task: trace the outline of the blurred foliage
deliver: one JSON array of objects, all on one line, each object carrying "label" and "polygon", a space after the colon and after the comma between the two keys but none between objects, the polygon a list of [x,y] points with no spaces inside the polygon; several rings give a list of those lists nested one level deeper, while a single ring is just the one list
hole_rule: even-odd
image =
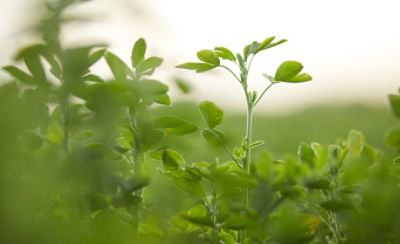
[{"label": "blurred foliage", "polygon": [[[53,1],[48,4],[49,15],[38,29],[43,36],[43,42],[23,48],[17,53],[17,64],[2,68],[13,78],[0,84],[0,184],[3,196],[0,200],[0,243],[238,243],[240,230],[247,230],[247,235],[243,243],[400,243],[400,212],[397,207],[400,203],[400,173],[398,153],[398,128],[389,129],[395,122],[385,109],[357,107],[341,109],[323,107],[283,116],[271,117],[256,116],[254,127],[255,141],[249,145],[255,152],[249,173],[240,167],[247,145],[242,142],[244,120],[241,115],[225,114],[214,102],[204,101],[198,106],[191,104],[171,104],[167,85],[150,78],[163,60],[158,57],[146,55],[147,45],[144,39],[138,39],[132,49],[131,64],[127,64],[103,46],[63,47],[58,39],[65,9],[81,1],[66,1]],[[237,59],[226,48],[218,47],[215,56],[207,50],[199,56],[204,62],[219,63],[219,57],[232,60]],[[106,62],[113,76],[110,80],[91,73],[91,66],[97,62]],[[244,49],[244,56],[278,45],[285,40],[273,43],[271,38]],[[286,82],[299,82],[300,71],[289,77],[285,73],[288,65],[300,69],[298,63],[287,63],[280,67],[279,76]],[[389,95],[394,114],[398,117],[398,95]],[[243,208],[242,199],[244,188],[249,188],[249,205]],[[190,89],[182,79],[177,84],[183,93],[189,93]],[[385,148],[383,136],[386,130],[386,142],[395,149]]]}]

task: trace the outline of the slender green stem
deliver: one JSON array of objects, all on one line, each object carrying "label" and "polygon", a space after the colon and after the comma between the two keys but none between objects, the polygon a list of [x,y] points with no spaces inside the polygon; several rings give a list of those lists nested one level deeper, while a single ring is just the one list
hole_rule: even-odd
[{"label": "slender green stem", "polygon": [[241,83],[242,82],[240,78],[228,67],[223,65],[218,66],[222,68],[223,68],[229,71],[236,79],[238,81]]},{"label": "slender green stem", "polygon": [[273,82],[267,86],[263,91],[256,101],[255,101],[254,105],[255,107],[264,95],[274,84],[279,83],[277,82]]},{"label": "slender green stem", "polygon": [[213,130],[209,130],[210,132],[214,134],[224,147],[224,148],[226,152],[237,165],[241,168],[242,168],[241,164],[237,161],[233,154],[230,150],[226,144]]}]

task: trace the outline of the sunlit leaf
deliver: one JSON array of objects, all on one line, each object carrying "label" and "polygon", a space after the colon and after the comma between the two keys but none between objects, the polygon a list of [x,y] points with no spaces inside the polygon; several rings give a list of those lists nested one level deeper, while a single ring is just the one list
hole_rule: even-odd
[{"label": "sunlit leaf", "polygon": [[141,38],[137,40],[132,50],[131,60],[132,62],[132,66],[135,67],[144,60],[144,58],[146,50],[146,43],[144,39],[142,38]]},{"label": "sunlit leaf", "polygon": [[197,57],[202,61],[206,63],[212,64],[212,65],[216,66],[220,65],[220,61],[218,56],[214,51],[206,49],[202,50],[201,49],[198,53],[197,51]]},{"label": "sunlit leaf", "polygon": [[199,108],[203,117],[210,129],[214,129],[215,127],[221,123],[224,117],[224,112],[217,106],[212,102],[208,101],[203,101],[199,106]]}]

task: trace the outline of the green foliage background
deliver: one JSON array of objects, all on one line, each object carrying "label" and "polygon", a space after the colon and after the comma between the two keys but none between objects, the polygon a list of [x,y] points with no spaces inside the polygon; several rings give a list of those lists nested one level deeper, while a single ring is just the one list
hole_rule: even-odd
[{"label": "green foliage background", "polygon": [[[253,126],[246,126],[246,114],[225,113],[214,102],[190,103],[174,103],[168,94],[169,86],[151,77],[163,61],[161,57],[149,56],[146,41],[140,37],[133,45],[130,65],[125,63],[103,45],[64,47],[59,36],[62,24],[72,20],[63,18],[63,10],[81,1],[59,1],[47,3],[48,15],[35,30],[43,37],[41,42],[18,50],[14,64],[2,68],[11,77],[0,84],[0,205],[0,243],[193,243],[233,244],[238,243],[326,243],[400,243],[399,233],[400,173],[398,151],[400,147],[400,130],[395,116],[400,117],[400,94],[389,95],[390,108],[355,106],[318,106],[280,116],[266,116],[255,111]],[[284,43],[285,39],[273,42],[274,36],[259,42],[254,42],[244,47],[243,54],[234,55],[228,48],[205,49],[198,52],[199,63],[186,63],[176,66],[201,72],[218,68],[230,69],[220,64],[226,59],[239,65],[240,75],[234,76],[243,86],[250,112],[265,93],[247,92],[247,76],[253,56],[257,53]],[[301,72],[303,65],[295,61],[285,61],[277,69],[275,76],[263,75],[273,84],[278,82],[297,83],[311,80],[311,76]],[[106,62],[113,76],[109,79],[97,76],[91,69],[95,62]],[[190,90],[183,80],[177,83],[184,93],[190,94]],[[243,136],[253,129],[253,140]],[[254,151],[250,159],[250,148]]]}]

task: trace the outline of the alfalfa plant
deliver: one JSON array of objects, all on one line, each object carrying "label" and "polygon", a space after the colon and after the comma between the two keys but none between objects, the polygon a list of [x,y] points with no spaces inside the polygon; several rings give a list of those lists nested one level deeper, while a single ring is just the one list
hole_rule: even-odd
[{"label": "alfalfa plant", "polygon": [[[232,155],[235,162],[250,175],[251,163],[251,149],[263,143],[259,141],[255,142],[252,141],[252,128],[253,112],[256,106],[269,89],[274,85],[280,83],[298,83],[310,81],[312,78],[308,73],[301,73],[303,66],[300,62],[294,61],[284,61],[277,69],[274,76],[269,75],[264,73],[263,76],[270,82],[260,94],[256,91],[251,91],[248,86],[249,82],[248,77],[252,63],[256,55],[261,52],[281,44],[288,41],[284,39],[274,42],[275,37],[267,37],[264,41],[260,42],[255,41],[245,46],[242,53],[237,53],[235,56],[232,51],[225,47],[215,47],[214,50],[206,49],[197,52],[197,57],[202,62],[190,62],[181,64],[176,67],[179,68],[194,70],[198,73],[208,71],[217,68],[222,68],[230,72],[236,81],[240,83],[246,99],[247,109],[247,114],[246,133],[244,137],[242,146],[234,151]],[[205,118],[207,122],[212,118],[218,118],[220,114],[217,109],[209,110],[210,105],[203,103],[200,107],[203,114],[208,114]],[[214,130],[215,125],[208,123],[211,133],[202,134],[206,139],[212,137],[220,139],[220,132]],[[249,191],[245,186],[242,197],[242,207],[247,209],[249,198]],[[222,63],[226,61],[233,63],[236,66],[237,72]],[[241,235],[240,239],[243,241],[246,235],[245,230]],[[209,113],[209,111],[217,111],[214,113]]]}]

